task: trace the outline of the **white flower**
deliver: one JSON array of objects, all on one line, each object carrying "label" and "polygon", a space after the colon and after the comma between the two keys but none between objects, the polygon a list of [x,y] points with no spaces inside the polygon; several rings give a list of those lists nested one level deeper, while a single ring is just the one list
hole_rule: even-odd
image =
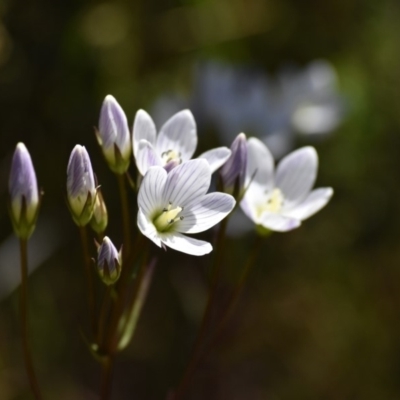
[{"label": "white flower", "polygon": [[[136,114],[133,129],[133,152],[139,172],[144,176],[151,166],[159,166],[163,167],[168,171],[185,161],[190,160],[196,150],[197,144],[197,137],[196,124],[192,113],[188,110],[181,111],[172,116],[161,128],[157,137],[155,124],[149,114],[143,110],[139,110]],[[223,165],[232,152],[226,147],[221,147],[206,152],[198,157],[203,158],[208,161],[213,172]]]},{"label": "white flower", "polygon": [[138,226],[142,233],[160,247],[168,246],[176,250],[193,255],[203,255],[213,251],[210,243],[191,238],[183,234],[197,233],[207,230],[222,220],[233,208],[235,204],[233,197],[227,194],[218,192],[206,194],[211,182],[211,170],[209,164],[203,158],[185,162],[168,172],[162,167],[150,167],[143,180],[138,195]]},{"label": "white flower", "polygon": [[266,146],[259,140],[251,137],[248,141],[248,163],[246,173],[246,185],[249,185],[241,204],[242,209],[248,217],[257,224],[273,231],[288,231],[298,227],[302,221],[314,214],[326,205],[333,193],[333,188],[321,188],[311,191],[316,178],[318,163],[317,153],[313,147],[304,147],[291,153],[282,159],[274,172],[274,160]]}]

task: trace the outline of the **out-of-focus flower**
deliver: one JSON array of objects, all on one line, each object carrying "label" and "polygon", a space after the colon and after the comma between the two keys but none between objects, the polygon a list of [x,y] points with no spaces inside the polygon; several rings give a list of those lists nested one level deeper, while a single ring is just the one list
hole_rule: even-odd
[{"label": "out-of-focus flower", "polygon": [[240,205],[245,214],[256,224],[273,231],[288,231],[300,226],[301,222],[317,212],[326,205],[333,193],[332,188],[322,188],[311,190],[316,179],[318,163],[317,153],[313,147],[304,147],[291,153],[282,159],[274,172],[274,159],[265,145],[259,140],[251,137],[248,141],[248,160],[245,186],[249,185]]},{"label": "out-of-focus flower", "polygon": [[120,275],[121,271],[121,254],[117,250],[111,240],[106,236],[105,236],[101,244],[98,248],[98,257],[97,262],[98,272],[102,280],[106,285],[110,285],[115,283],[118,279]]},{"label": "out-of-focus flower", "polygon": [[16,235],[22,239],[27,239],[33,233],[39,209],[39,195],[36,175],[30,155],[25,145],[21,142],[17,144],[13,157],[9,180],[10,204],[11,218]]},{"label": "out-of-focus flower", "polygon": [[99,122],[99,126],[96,134],[98,142],[101,147],[106,160],[112,171],[119,174],[123,174],[129,168],[131,152],[131,145],[129,129],[126,116],[123,110],[114,97],[110,95],[107,95],[102,105]]},{"label": "out-of-focus flower", "polygon": [[331,64],[324,60],[317,60],[312,62],[303,69],[296,69],[294,68],[282,70],[279,76],[279,80],[282,93],[282,101],[291,105],[291,115],[290,122],[293,129],[297,132],[304,135],[322,135],[330,133],[337,128],[343,119],[344,109],[344,101],[337,91],[337,77],[336,72]]},{"label": "out-of-focus flower", "polygon": [[93,230],[99,234],[101,234],[105,231],[108,224],[108,214],[105,202],[102,194],[100,189],[98,189],[92,217],[90,221],[90,224]]},{"label": "out-of-focus flower", "polygon": [[227,194],[218,192],[206,194],[210,184],[212,172],[207,161],[200,159],[186,161],[168,173],[164,168],[156,167],[150,168],[144,177],[138,195],[138,226],[142,233],[160,247],[168,246],[174,249],[188,254],[200,256],[213,251],[210,243],[191,238],[185,235],[205,231],[220,222],[233,208],[235,204],[234,198]]},{"label": "out-of-focus flower", "polygon": [[307,140],[320,138],[336,129],[343,119],[345,106],[344,98],[338,93],[336,72],[329,62],[322,60],[316,60],[303,68],[285,67],[278,72],[276,78],[272,78],[259,68],[243,65],[237,66],[215,62],[208,62],[198,65],[195,69],[191,96],[186,98],[175,93],[160,97],[154,105],[155,120],[160,122],[165,120],[165,109],[171,112],[183,107],[191,107],[201,128],[213,126],[225,141],[231,142],[238,132],[245,132],[258,137],[266,143],[276,157],[280,157],[292,149],[296,133],[307,135]]},{"label": "out-of-focus flower", "polygon": [[232,153],[230,157],[222,167],[220,172],[224,190],[230,193],[235,193],[236,198],[240,195],[243,189],[244,182],[247,163],[247,141],[244,133],[240,133],[232,143],[231,148]]},{"label": "out-of-focus flower", "polygon": [[[162,126],[158,135],[157,134],[155,125],[150,115],[143,110],[139,110],[136,115],[133,128],[133,152],[139,172],[144,176],[151,166],[159,166],[163,167],[168,171],[185,161],[189,160],[193,155],[197,146],[197,137],[196,124],[192,113],[188,110],[184,110],[179,112],[174,115]],[[209,162],[212,172],[219,168],[227,159],[231,153],[225,146],[208,151],[198,157],[203,158]]]},{"label": "out-of-focus flower", "polygon": [[84,146],[76,145],[71,153],[67,169],[67,196],[70,209],[73,219],[78,226],[83,226],[87,225],[92,217],[96,198],[96,190],[93,172],[89,155]]}]

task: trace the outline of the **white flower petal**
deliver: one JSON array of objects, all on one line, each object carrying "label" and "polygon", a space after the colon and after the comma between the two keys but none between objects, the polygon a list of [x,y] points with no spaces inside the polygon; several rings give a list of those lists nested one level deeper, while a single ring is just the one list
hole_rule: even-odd
[{"label": "white flower petal", "polygon": [[205,195],[210,185],[211,177],[211,171],[208,162],[203,159],[194,159],[183,163],[173,169],[168,174],[163,195],[164,203],[167,205],[170,201],[175,208],[177,206],[189,208],[193,203],[198,201],[201,196]]},{"label": "white flower petal", "polygon": [[230,213],[235,205],[235,201],[233,197],[224,193],[215,192],[205,195],[198,204],[193,205],[190,209],[186,208],[181,213],[184,219],[175,223],[176,229],[177,231],[185,233],[196,233],[204,231],[219,223],[226,215]]},{"label": "white flower petal", "polygon": [[314,147],[304,147],[291,153],[282,159],[277,167],[276,176],[276,185],[283,193],[286,205],[289,207],[299,203],[307,196],[315,182],[318,164],[318,157]]},{"label": "white flower petal", "polygon": [[157,138],[156,149],[159,155],[169,150],[173,150],[179,153],[182,160],[183,161],[189,160],[193,155],[197,145],[197,137],[196,124],[192,113],[188,110],[184,110],[177,113],[168,120],[162,127]]},{"label": "white flower petal", "polygon": [[260,225],[264,226],[264,227],[273,231],[284,232],[289,231],[298,227],[301,225],[301,221],[293,218],[288,217],[278,214],[269,213],[265,213],[261,219]]},{"label": "white flower petal", "polygon": [[207,254],[212,251],[212,247],[210,243],[192,238],[181,234],[176,232],[172,233],[160,234],[161,239],[163,243],[173,249],[192,255],[199,256]]},{"label": "white flower petal", "polygon": [[161,241],[158,235],[158,233],[154,225],[148,219],[139,207],[139,209],[137,219],[137,223],[140,230],[143,235],[144,235],[154,242],[157,246],[161,247]]},{"label": "white flower petal", "polygon": [[333,188],[320,188],[315,190],[314,190],[306,197],[304,201],[297,205],[293,209],[287,210],[283,210],[283,214],[286,216],[298,219],[303,220],[308,218],[317,212],[327,204],[333,194]]},{"label": "white flower petal", "polygon": [[259,224],[259,219],[257,215],[256,201],[256,198],[252,198],[251,196],[244,196],[244,197],[240,203],[240,206],[245,215],[250,219],[256,224]]},{"label": "white flower petal", "polygon": [[249,194],[255,191],[255,196],[258,196],[260,192],[264,193],[268,190],[272,189],[274,185],[274,159],[267,147],[258,138],[250,138],[248,141],[248,152],[245,185],[245,189],[250,184],[246,193]]},{"label": "white flower petal", "polygon": [[219,147],[205,152],[201,154],[198,158],[202,158],[207,160],[210,166],[211,170],[212,174],[213,173],[224,164],[230,156],[231,154],[231,150],[226,147]]},{"label": "white flower petal", "polygon": [[136,157],[136,161],[137,167],[141,175],[144,176],[150,167],[155,166],[162,166],[162,162],[160,158],[156,153],[152,145],[146,140],[142,140],[138,143],[138,147]]},{"label": "white flower petal", "polygon": [[133,152],[136,159],[140,140],[146,140],[154,146],[156,142],[156,128],[154,123],[152,119],[146,111],[139,109],[136,114],[133,127]]},{"label": "white flower petal", "polygon": [[150,168],[144,177],[139,189],[138,198],[138,204],[139,208],[143,211],[147,218],[153,218],[155,213],[161,211],[164,206],[162,195],[163,191],[167,178],[167,173],[164,168],[155,166]]}]

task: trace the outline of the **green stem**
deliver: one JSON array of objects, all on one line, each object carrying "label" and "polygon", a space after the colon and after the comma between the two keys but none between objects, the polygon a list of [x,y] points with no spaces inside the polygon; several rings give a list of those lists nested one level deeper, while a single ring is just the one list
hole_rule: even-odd
[{"label": "green stem", "polygon": [[113,356],[108,356],[104,361],[102,365],[102,369],[101,386],[100,400],[108,400],[110,397],[112,385],[112,380],[113,368],[114,360]]},{"label": "green stem", "polygon": [[135,260],[143,251],[143,246],[145,246],[145,240],[143,235],[137,235],[136,239],[131,252],[127,258],[122,264],[122,268],[121,275],[116,285],[118,293],[122,293],[125,289],[126,285],[128,285],[132,274],[132,269],[129,267],[135,264]]},{"label": "green stem", "polygon": [[128,282],[124,282],[124,284],[121,288],[121,293],[119,297],[119,302],[115,308],[114,313],[112,320],[108,344],[108,354],[114,354],[117,348],[119,340],[118,333],[118,329],[120,322],[121,317],[123,316],[124,310],[128,297],[128,291],[132,293],[133,304],[134,303],[140,290],[145,275],[147,259],[149,251],[149,243],[148,240],[143,250],[143,259],[139,267],[137,274],[135,278],[133,288],[129,289]]},{"label": "green stem", "polygon": [[124,240],[123,249],[123,262],[125,262],[130,253],[131,242],[130,219],[128,196],[126,188],[125,177],[123,174],[117,174],[118,181],[120,194],[121,206],[122,213],[123,233]]},{"label": "green stem", "polygon": [[109,285],[106,289],[100,311],[100,313],[98,325],[98,331],[97,342],[99,346],[102,346],[104,337],[104,329],[106,325],[107,315],[107,311],[109,308],[109,306],[111,298],[111,294],[113,287],[113,285]]},{"label": "green stem", "polygon": [[[112,375],[114,360],[119,338],[117,337],[119,324],[125,308],[129,285],[128,286],[128,279],[120,288],[119,286],[118,296],[115,304],[111,307],[110,318],[110,326],[106,335],[102,332],[101,336],[105,336],[104,340],[104,344],[98,343],[103,346],[102,350],[106,354],[106,358],[102,366],[101,393],[100,400],[108,400],[111,391],[112,381]],[[134,292],[136,292],[136,288],[141,275],[143,275],[141,269],[135,283]],[[147,252],[145,249],[145,257],[147,257]],[[128,268],[126,264],[123,268]],[[110,293],[110,298],[111,296],[111,290]]]},{"label": "green stem", "polygon": [[141,276],[138,277],[138,284],[132,297],[131,302],[127,309],[128,309],[126,320],[121,330],[120,329],[121,334],[118,343],[118,350],[124,349],[132,339],[144,304],[146,300],[148,292],[152,279],[157,259],[153,258],[148,264],[145,260],[141,269]]},{"label": "green stem", "polygon": [[20,239],[21,270],[21,279],[20,302],[20,309],[22,342],[23,352],[25,365],[31,388],[34,395],[35,399],[39,400],[42,398],[34,370],[28,338],[28,308],[27,304],[28,292],[27,284],[28,274],[27,251],[27,239]]},{"label": "green stem", "polygon": [[206,335],[207,328],[217,291],[219,278],[221,273],[223,248],[224,248],[224,241],[228,219],[226,217],[221,223],[215,245],[216,251],[214,262],[214,267],[212,273],[211,287],[199,331],[194,344],[191,355],[182,379],[174,395],[173,400],[177,400],[181,398],[189,385],[193,374],[201,358],[202,344]]},{"label": "green stem", "polygon": [[89,315],[92,332],[92,334],[95,338],[96,332],[95,307],[94,286],[93,280],[92,267],[90,257],[86,227],[80,227],[80,232],[82,247],[84,262],[85,272],[87,281],[88,297],[88,301]]}]

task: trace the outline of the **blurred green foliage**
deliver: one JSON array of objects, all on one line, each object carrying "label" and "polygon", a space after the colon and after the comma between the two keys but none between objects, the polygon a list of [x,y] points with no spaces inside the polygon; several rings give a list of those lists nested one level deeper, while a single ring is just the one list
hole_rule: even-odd
[{"label": "blurred green foliage", "polygon": [[[0,4],[0,223],[0,241],[5,241],[12,231],[7,212],[7,182],[11,156],[17,141],[23,141],[29,149],[45,196],[40,218],[51,219],[63,234],[62,243],[30,278],[32,340],[39,377],[48,399],[96,399],[100,374],[78,331],[87,327],[84,284],[78,235],[65,206],[66,166],[71,149],[77,143],[87,146],[110,213],[109,235],[117,245],[121,242],[120,213],[116,182],[102,159],[93,131],[104,95],[112,93],[124,108],[131,122],[138,107],[148,109],[159,95],[175,88],[189,92],[193,65],[203,59],[255,64],[273,74],[287,61],[304,65],[317,58],[329,59],[337,69],[341,88],[349,102],[348,117],[336,134],[316,145],[320,158],[319,185],[335,187],[335,197],[325,209],[290,234],[275,234],[268,239],[233,319],[217,349],[203,362],[190,389],[190,399],[270,400],[287,399],[398,399],[400,395],[400,234],[400,156],[400,4],[397,0],[368,1],[354,0],[218,0],[120,1],[3,0]],[[204,304],[206,285],[203,271],[212,258],[194,259],[168,250],[158,268],[134,341],[116,364],[114,399],[161,399],[176,385],[186,362]],[[0,303],[0,399],[30,399],[23,368],[17,319],[17,291]],[[252,234],[228,241],[220,302],[225,299],[253,242]],[[200,149],[209,147],[199,131]],[[301,138],[297,145],[308,144],[307,138]]]}]

